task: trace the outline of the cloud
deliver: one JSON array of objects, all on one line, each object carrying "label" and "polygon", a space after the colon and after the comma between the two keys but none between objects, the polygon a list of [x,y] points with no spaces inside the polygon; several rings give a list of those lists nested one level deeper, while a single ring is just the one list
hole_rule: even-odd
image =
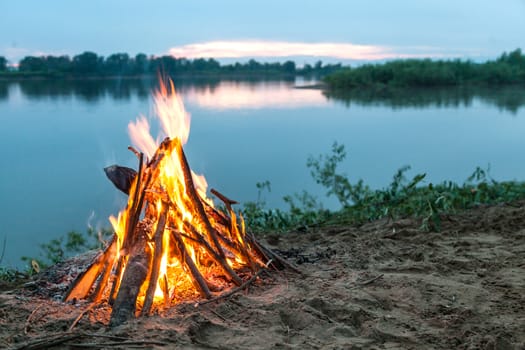
[{"label": "cloud", "polygon": [[8,48],[4,48],[0,51],[0,55],[4,56],[6,59],[12,62],[15,62],[26,56],[31,54],[31,51],[27,49],[23,48],[15,47],[6,47]]},{"label": "cloud", "polygon": [[197,43],[170,48],[168,53],[176,57],[197,58],[231,58],[254,57],[290,57],[294,56],[327,57],[345,60],[377,60],[397,58],[434,57],[444,55],[439,53],[437,49],[427,48],[412,48],[406,51],[385,46],[365,45],[359,45],[347,43],[322,42],[316,43],[276,41],[253,40],[246,40],[242,41],[216,41]]}]

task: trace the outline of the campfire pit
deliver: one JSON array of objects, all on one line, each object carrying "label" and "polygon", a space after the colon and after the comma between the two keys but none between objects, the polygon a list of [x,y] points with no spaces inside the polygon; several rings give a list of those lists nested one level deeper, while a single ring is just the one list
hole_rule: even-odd
[{"label": "campfire pit", "polygon": [[155,108],[166,137],[158,145],[149,134],[149,124],[144,117],[129,125],[130,136],[139,149],[129,147],[139,158],[138,171],[115,165],[105,169],[106,173],[115,186],[129,195],[127,205],[117,218],[110,218],[115,232],[113,238],[85,271],[79,275],[66,294],[65,301],[87,299],[94,303],[108,302],[112,307],[110,326],[118,325],[138,315],[145,315],[183,300],[198,298],[212,300],[248,286],[267,268],[280,269],[291,266],[276,254],[259,243],[252,234],[247,233],[242,215],[237,216],[231,205],[236,203],[212,188],[212,193],[222,201],[225,210],[215,209],[212,201],[206,197],[206,182],[204,177],[195,174],[191,171],[183,149],[189,133],[189,117],[176,93],[172,82],[165,84],[161,81],[161,88],[154,94]]}]

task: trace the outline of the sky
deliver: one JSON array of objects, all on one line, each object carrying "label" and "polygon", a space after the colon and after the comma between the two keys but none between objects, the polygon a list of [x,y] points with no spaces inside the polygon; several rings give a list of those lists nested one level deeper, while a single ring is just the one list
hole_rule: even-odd
[{"label": "sky", "polygon": [[446,58],[461,58],[477,60],[491,59],[517,48],[525,49],[525,0],[480,1],[476,0],[299,0],[187,0],[183,1],[175,0],[94,0],[84,1],[62,0],[0,0],[0,56],[6,57],[13,65],[26,55],[75,55],[89,50],[103,56],[124,51],[133,56],[138,53],[153,55],[171,54],[180,57],[213,57],[223,61],[245,61],[252,58],[262,61],[282,61],[291,58],[299,64],[319,61],[348,63],[360,61],[415,57]]}]

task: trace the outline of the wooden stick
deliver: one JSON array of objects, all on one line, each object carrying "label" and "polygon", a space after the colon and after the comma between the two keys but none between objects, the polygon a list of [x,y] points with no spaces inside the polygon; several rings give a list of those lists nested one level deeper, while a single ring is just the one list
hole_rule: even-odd
[{"label": "wooden stick", "polygon": [[212,296],[206,281],[187,252],[183,241],[179,234],[172,232],[172,236],[175,240],[177,244],[180,254],[181,263],[187,266],[193,278],[194,284],[200,293],[203,298],[210,299]]},{"label": "wooden stick", "polygon": [[152,180],[153,176],[152,172],[158,173],[157,166],[160,163],[164,156],[164,151],[168,145],[164,140],[156,151],[152,159],[147,165],[145,169],[143,169],[143,153],[140,153],[139,167],[139,171],[137,175],[137,182],[135,189],[132,206],[129,212],[128,220],[126,225],[125,236],[122,247],[125,251],[134,241],[133,232],[139,221],[143,206],[146,193],[151,180]]},{"label": "wooden stick", "polygon": [[238,202],[227,197],[215,189],[211,188],[210,192],[215,195],[228,206],[230,206],[234,204],[238,204]]},{"label": "wooden stick", "polygon": [[287,268],[291,269],[295,272],[302,274],[302,271],[300,270],[291,263],[287,261],[283,258],[271,250],[260,243],[251,235],[246,235],[247,238],[255,249],[262,255],[267,257],[267,259],[271,259],[274,266],[278,269],[276,264],[274,264],[273,259],[280,264],[282,269]]},{"label": "wooden stick", "polygon": [[128,150],[132,151],[137,157],[138,158],[140,159],[141,152],[137,151],[133,146],[128,146]]},{"label": "wooden stick", "polygon": [[176,149],[180,159],[181,166],[184,176],[184,180],[186,187],[186,191],[192,202],[195,206],[199,219],[204,226],[205,234],[210,238],[218,253],[221,257],[225,257],[224,253],[213,230],[204,210],[202,203],[196,191],[193,181],[191,171],[184,152],[180,141],[176,138]]},{"label": "wooden stick", "polygon": [[67,333],[55,334],[50,336],[46,336],[31,340],[27,342],[21,344],[13,348],[13,350],[32,350],[49,349],[52,347],[80,337],[80,334],[74,334],[69,332],[65,332]]},{"label": "wooden stick", "polygon": [[92,300],[95,302],[99,302],[101,299],[104,292],[109,281],[109,278],[115,264],[116,245],[112,245],[105,259],[104,267],[102,270],[102,275],[94,292],[93,291],[93,296]]},{"label": "wooden stick", "polygon": [[167,306],[168,306],[171,300],[170,298],[169,291],[169,286],[168,279],[166,274],[164,274],[163,277],[163,281],[164,287],[163,291],[164,297],[164,305]]},{"label": "wooden stick", "polygon": [[141,288],[148,274],[148,267],[150,259],[150,255],[146,246],[146,233],[144,228],[139,226],[135,231],[137,238],[135,243],[131,248],[130,257],[123,274],[121,284],[110,315],[110,325],[111,327],[120,325],[135,316],[137,298]]},{"label": "wooden stick", "polygon": [[366,281],[362,282],[358,282],[356,283],[360,286],[363,286],[368,285],[383,277],[384,275],[385,274],[381,274],[377,276]]},{"label": "wooden stick", "polygon": [[141,315],[147,315],[150,313],[158,280],[163,250],[164,250],[163,239],[164,231],[166,223],[166,219],[168,211],[168,207],[166,204],[162,204],[162,208],[158,220],[157,225],[154,236],[154,250],[152,262],[150,265],[150,269],[149,284],[146,293],[144,302],[143,307],[141,311]]},{"label": "wooden stick", "polygon": [[177,139],[175,144],[181,163],[181,167],[183,171],[185,184],[186,184],[186,190],[188,195],[194,204],[199,218],[204,227],[205,233],[211,240],[219,257],[219,263],[237,285],[242,285],[242,280],[228,264],[225,258],[224,252],[218,241],[215,231],[212,227],[207,217],[203,206],[194,186],[190,168],[179,140]]},{"label": "wooden stick", "polygon": [[267,270],[262,269],[256,272],[251,278],[239,286],[212,299],[204,301],[197,303],[198,306],[200,306],[214,302],[219,300],[224,299],[246,288],[257,279],[262,272]]},{"label": "wooden stick", "polygon": [[250,255],[248,252],[248,248],[246,238],[244,232],[239,231],[239,227],[237,226],[236,215],[230,205],[229,209],[231,220],[231,232],[235,237],[238,243],[237,245],[245,257],[248,261],[250,265],[251,270],[255,273],[257,269],[255,264],[252,260]]},{"label": "wooden stick", "polygon": [[234,239],[234,240],[238,241],[238,238],[234,233],[236,222],[236,217],[233,210],[231,205],[237,203],[237,202],[230,199],[222,194],[218,191],[212,188],[210,192],[216,196],[224,203],[229,214],[229,222],[230,224],[228,228],[229,229],[230,239]]},{"label": "wooden stick", "polygon": [[248,248],[245,237],[245,232],[239,231],[239,227],[237,225],[236,215],[231,205],[239,203],[227,197],[215,189],[211,189],[211,193],[217,196],[225,205],[229,213],[230,225],[229,229],[230,231],[230,238],[237,240],[238,251],[239,249],[242,253],[242,254],[248,261],[251,270],[255,273],[257,269],[255,264],[248,252]]},{"label": "wooden stick", "polygon": [[90,348],[94,349],[111,348],[125,348],[130,347],[134,345],[136,346],[149,345],[166,346],[173,345],[168,343],[159,341],[151,340],[142,340],[131,340],[111,342],[102,342],[98,343],[96,342],[88,343],[84,343],[64,344],[69,345],[74,348]]},{"label": "wooden stick", "polygon": [[[184,229],[189,232],[194,236],[192,237],[180,232],[175,227],[168,226],[168,229],[172,231],[172,234],[177,234],[182,236],[187,237],[201,245],[206,249],[210,256],[223,270],[228,277],[229,277],[238,285],[242,284],[242,281],[235,272],[229,265],[225,258],[221,257],[212,247],[203,235],[189,222],[185,221],[184,224]],[[179,210],[176,205],[170,202],[169,204],[172,209],[180,216]],[[236,254],[242,255],[234,244],[231,244],[230,247]],[[222,238],[222,236],[217,234],[217,236]]]},{"label": "wooden stick", "polygon": [[116,298],[121,281],[123,270],[124,267],[127,261],[127,256],[125,256],[121,254],[118,260],[117,267],[115,273],[112,277],[113,281],[112,286],[109,297],[108,304],[113,305]]},{"label": "wooden stick", "polygon": [[134,241],[133,233],[138,222],[140,216],[140,212],[142,208],[142,204],[138,202],[143,191],[141,190],[144,173],[143,166],[143,160],[144,154],[140,152],[139,157],[139,167],[137,175],[135,184],[133,192],[131,207],[128,213],[125,229],[123,241],[121,246],[121,250],[125,252],[123,253],[127,255],[130,245],[133,245],[133,239]]},{"label": "wooden stick", "polygon": [[[240,241],[240,245],[243,249],[242,248],[244,254],[248,255],[248,248],[246,245],[246,241],[250,241],[263,256],[266,256],[267,259],[275,260],[285,267],[289,267],[297,272],[301,272],[295,267],[276,254],[268,248],[263,246],[258,242],[257,242],[253,236],[247,235],[243,235],[244,242]],[[221,193],[215,189],[211,189],[211,193],[217,196],[223,202],[230,213],[230,219],[232,223],[231,229],[233,232],[236,228],[232,226],[235,224],[235,214],[232,209],[231,205],[237,203],[237,202],[229,198]]]},{"label": "wooden stick", "polygon": [[25,325],[24,330],[24,334],[28,334],[28,332],[31,320],[38,310],[44,306],[44,304],[41,304],[35,308],[31,313],[27,319]]},{"label": "wooden stick", "polygon": [[199,243],[204,246],[204,247],[216,263],[220,265],[225,273],[233,280],[236,285],[242,285],[242,280],[235,272],[231,267],[226,260],[226,258],[219,255],[204,238],[203,236],[198,233],[198,232],[192,225],[188,224],[187,227],[189,227],[192,232],[195,236]]},{"label": "wooden stick", "polygon": [[87,297],[92,287],[100,273],[101,268],[103,263],[107,258],[111,251],[116,248],[116,235],[115,235],[109,245],[105,249],[105,250],[98,255],[87,270],[80,274],[76,279],[71,286],[69,291],[65,294],[64,301],[70,301],[74,299],[83,299]]},{"label": "wooden stick", "polygon": [[88,307],[81,312],[75,319],[71,325],[68,330],[71,331],[78,323],[85,314],[91,310],[96,305],[93,303],[91,303]]},{"label": "wooden stick", "polygon": [[202,202],[204,207],[207,214],[214,219],[217,223],[222,225],[223,226],[228,227],[230,226],[230,222],[228,217],[226,216],[221,212],[214,208],[204,200],[201,199],[201,203]]}]

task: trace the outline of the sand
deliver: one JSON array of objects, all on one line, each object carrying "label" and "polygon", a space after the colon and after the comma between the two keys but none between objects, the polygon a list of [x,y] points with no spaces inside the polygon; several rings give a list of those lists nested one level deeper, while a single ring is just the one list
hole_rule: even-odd
[{"label": "sand", "polygon": [[[259,238],[301,268],[302,274],[287,272],[264,276],[246,291],[235,294],[226,300],[196,307],[193,301],[172,307],[157,315],[140,318],[110,330],[107,325],[108,308],[96,307],[86,311],[86,303],[66,304],[59,300],[71,279],[67,277],[57,280],[63,267],[59,266],[38,276],[21,290],[3,290],[0,294],[0,348],[17,349],[113,349],[117,348],[164,349],[490,349],[525,349],[525,202],[478,208],[460,214],[443,217],[442,232],[421,232],[418,220],[378,221],[358,227],[327,227],[309,232],[295,232],[287,234],[266,234]],[[83,315],[72,330],[68,330],[79,315]],[[79,266],[86,263],[79,258],[72,263]]]}]

